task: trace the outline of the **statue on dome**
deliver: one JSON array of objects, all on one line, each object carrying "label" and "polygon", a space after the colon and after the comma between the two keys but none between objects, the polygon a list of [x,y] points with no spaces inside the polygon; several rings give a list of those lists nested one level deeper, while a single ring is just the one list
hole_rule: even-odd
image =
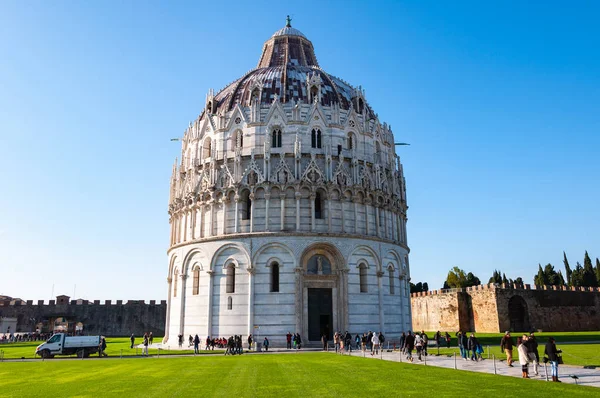
[{"label": "statue on dome", "polygon": [[289,15],[287,15],[286,20],[286,27],[291,27],[291,22],[292,20]]}]

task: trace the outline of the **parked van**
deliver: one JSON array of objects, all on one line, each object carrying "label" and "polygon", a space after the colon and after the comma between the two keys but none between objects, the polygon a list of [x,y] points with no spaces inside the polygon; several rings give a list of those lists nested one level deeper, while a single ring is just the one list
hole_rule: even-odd
[{"label": "parked van", "polygon": [[98,352],[101,341],[101,336],[69,336],[64,333],[58,333],[53,335],[50,339],[40,345],[36,349],[36,355],[39,355],[43,358],[52,358],[56,355],[69,355],[76,354],[80,358],[89,357],[89,355]]}]

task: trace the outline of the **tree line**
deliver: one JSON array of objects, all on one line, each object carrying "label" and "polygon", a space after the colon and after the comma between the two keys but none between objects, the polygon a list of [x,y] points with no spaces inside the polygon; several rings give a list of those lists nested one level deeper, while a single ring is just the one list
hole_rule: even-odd
[{"label": "tree line", "polygon": [[[549,263],[543,267],[538,263],[538,271],[534,278],[534,284],[538,286],[545,285],[576,287],[600,287],[600,259],[596,257],[595,266],[594,266],[590,257],[586,250],[583,261],[583,267],[579,261],[574,268],[571,268],[565,252],[563,252],[563,260],[565,271],[564,276],[561,270],[556,271],[553,265]],[[480,279],[471,272],[466,272],[455,265],[449,272],[442,289],[473,287],[481,284]],[[507,284],[515,284],[524,285],[523,277],[507,278],[506,274],[498,270],[494,270],[492,276],[489,278],[488,283]],[[411,284],[411,293],[415,292],[428,291],[422,287],[427,286],[427,283],[419,283],[416,285]],[[417,291],[417,287],[423,289]],[[414,285],[415,291],[412,290]]]}]

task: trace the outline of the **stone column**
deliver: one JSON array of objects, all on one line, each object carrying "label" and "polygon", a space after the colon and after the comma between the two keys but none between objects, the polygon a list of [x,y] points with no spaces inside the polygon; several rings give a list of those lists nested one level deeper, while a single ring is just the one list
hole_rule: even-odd
[{"label": "stone column", "polygon": [[209,216],[209,236],[214,236],[214,227],[213,223],[214,217],[214,201],[211,201],[210,205]]},{"label": "stone column", "polygon": [[[304,270],[301,266],[294,269],[295,273],[295,293],[296,291],[295,300],[295,316],[296,330],[300,332],[301,330],[303,333],[303,278]],[[303,341],[308,341],[308,336],[304,336],[300,336],[303,338]]]},{"label": "stone column", "polygon": [[200,204],[199,209],[200,216],[199,227],[199,235],[198,233],[199,238],[202,238],[204,235],[204,221],[205,223],[204,216],[205,204]]},{"label": "stone column", "polygon": [[357,234],[358,234],[359,230],[358,229],[358,205],[357,200],[359,200],[355,197],[353,198],[354,216],[354,233]]},{"label": "stone column", "polygon": [[172,296],[172,278],[168,276],[167,280],[168,284],[168,297],[167,301],[166,320],[165,335],[163,339],[163,343],[166,343],[168,341],[170,328],[170,322],[171,324],[170,317],[171,304]]},{"label": "stone column", "polygon": [[[254,219],[255,209],[251,208],[250,211],[250,232],[253,232],[253,227],[254,229],[253,223],[254,225]],[[251,202],[251,206],[254,206],[255,202],[254,200],[255,198],[254,192],[249,195],[249,198]]]},{"label": "stone column", "polygon": [[301,194],[300,192],[296,192],[295,194],[296,202],[296,231],[299,231],[300,229],[300,204]]},{"label": "stone column", "polygon": [[248,322],[247,331],[247,335],[253,334],[254,318],[254,281],[255,267],[248,267],[247,269],[249,276],[248,302],[248,317],[247,324]]},{"label": "stone column", "polygon": [[370,200],[368,199],[366,199],[364,203],[365,212],[365,216],[366,232],[365,234],[368,235],[370,234],[369,227],[369,206]]},{"label": "stone column", "polygon": [[376,204],[374,205],[375,209],[375,213],[376,229],[376,236],[381,237],[382,237],[380,226],[380,210],[378,205]]},{"label": "stone column", "polygon": [[310,197],[311,205],[311,231],[314,231],[315,229],[315,201],[316,195],[312,194]]},{"label": "stone column", "polygon": [[327,199],[328,220],[328,232],[332,232],[332,218],[331,203],[330,196],[328,196]]},{"label": "stone column", "polygon": [[208,292],[207,315],[207,330],[206,335],[213,338],[212,333],[212,323],[213,307],[214,275],[215,271],[211,270],[208,270],[207,273],[209,277]]},{"label": "stone column", "polygon": [[341,212],[341,232],[344,233],[345,231],[345,218],[344,205],[346,201],[345,195],[340,198]]},{"label": "stone column", "polygon": [[384,325],[384,311],[383,298],[382,279],[384,275],[384,271],[377,271],[378,290],[379,300],[379,322],[380,330],[385,336]]},{"label": "stone column", "polygon": [[266,192],[264,196],[265,198],[265,231],[269,231],[269,205],[271,193]]},{"label": "stone column", "polygon": [[285,199],[286,195],[285,192],[284,192],[280,194],[280,230],[284,230],[285,226]]},{"label": "stone column", "polygon": [[180,275],[181,283],[181,293],[180,314],[180,334],[184,334],[185,312],[185,304],[186,290],[185,292],[186,286],[186,282],[187,276],[186,274],[182,274]]},{"label": "stone column", "polygon": [[349,319],[348,296],[348,278],[349,268],[341,268],[340,271],[340,287],[341,309],[341,321],[340,319],[341,329],[339,329],[344,331],[348,329],[349,325]]},{"label": "stone column", "polygon": [[234,231],[236,234],[239,233],[239,202],[240,198],[239,195],[236,194],[234,198],[235,202],[235,207],[234,226]]},{"label": "stone column", "polygon": [[224,196],[222,199],[223,207],[223,235],[227,234],[227,215],[229,199],[228,198]]}]

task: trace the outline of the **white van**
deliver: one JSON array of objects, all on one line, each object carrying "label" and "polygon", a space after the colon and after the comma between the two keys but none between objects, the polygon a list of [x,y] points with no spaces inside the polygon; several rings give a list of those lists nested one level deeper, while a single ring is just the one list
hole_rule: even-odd
[{"label": "white van", "polygon": [[68,336],[64,333],[58,333],[53,335],[50,339],[40,345],[36,349],[36,355],[39,355],[43,358],[52,358],[56,355],[69,355],[76,354],[80,358],[87,357],[91,354],[98,352],[101,340],[101,336]]}]

